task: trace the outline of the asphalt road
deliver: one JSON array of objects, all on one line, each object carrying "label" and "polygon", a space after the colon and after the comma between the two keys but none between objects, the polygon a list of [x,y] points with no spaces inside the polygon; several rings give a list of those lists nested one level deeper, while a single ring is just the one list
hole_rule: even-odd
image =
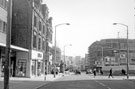
[{"label": "asphalt road", "polygon": [[135,89],[135,82],[127,80],[119,79],[120,80],[116,79],[108,79],[108,78],[106,79],[102,78],[98,79],[100,78],[95,78],[91,75],[81,74],[83,75],[76,75],[66,76],[59,79],[57,81],[51,82],[42,86],[36,89]]},{"label": "asphalt road", "polygon": [[[9,89],[35,89],[40,86],[49,82],[46,81],[45,82],[43,81],[10,81],[9,84]],[[0,82],[0,89],[4,89],[4,85],[2,84],[5,82],[1,81]]]}]

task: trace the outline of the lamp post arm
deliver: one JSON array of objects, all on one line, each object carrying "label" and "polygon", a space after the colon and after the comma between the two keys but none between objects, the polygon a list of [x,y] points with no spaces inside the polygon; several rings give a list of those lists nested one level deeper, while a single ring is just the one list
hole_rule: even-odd
[{"label": "lamp post arm", "polygon": [[55,28],[58,26],[66,24],[67,25],[71,25],[68,23],[63,23],[55,25]]}]

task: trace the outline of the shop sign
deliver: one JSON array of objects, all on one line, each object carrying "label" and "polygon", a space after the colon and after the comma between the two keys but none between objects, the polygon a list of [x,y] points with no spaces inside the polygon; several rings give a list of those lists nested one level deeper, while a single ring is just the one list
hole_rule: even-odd
[{"label": "shop sign", "polygon": [[120,58],[126,58],[126,55],[124,54],[120,54]]},{"label": "shop sign", "polygon": [[32,59],[41,59],[42,61],[43,57],[43,53],[41,52],[36,51],[32,50]]}]

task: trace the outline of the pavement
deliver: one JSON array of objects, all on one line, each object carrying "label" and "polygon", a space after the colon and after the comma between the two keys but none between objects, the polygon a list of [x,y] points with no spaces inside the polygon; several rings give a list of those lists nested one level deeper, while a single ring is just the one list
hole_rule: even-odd
[{"label": "pavement", "polygon": [[[50,74],[48,74],[48,75],[40,77],[26,78],[14,77],[10,77],[9,80],[9,88],[12,89],[36,89],[41,86],[50,82],[51,81],[53,81],[63,76],[61,75],[56,75],[54,79],[54,75]],[[4,84],[3,79],[4,81],[3,77],[0,77],[0,89],[4,89]]]},{"label": "pavement", "polygon": [[[43,75],[42,77],[34,78],[26,78],[14,77],[10,77],[9,84],[9,88],[12,89],[36,89],[41,86],[46,84],[52,81],[54,81],[61,78],[62,77],[63,77],[62,75],[58,74],[60,75],[56,75],[55,79],[54,76],[55,75],[49,74],[45,77]],[[91,74],[87,75],[90,77],[87,79],[94,80],[92,79],[100,80],[130,80],[135,82],[135,76],[129,76],[129,79],[126,78],[128,77],[124,76],[113,76],[113,78],[108,78],[108,76],[97,75],[94,79],[94,76]],[[0,77],[0,89],[4,89],[3,78]],[[65,74],[64,76],[69,76],[73,74],[71,74]]]}]

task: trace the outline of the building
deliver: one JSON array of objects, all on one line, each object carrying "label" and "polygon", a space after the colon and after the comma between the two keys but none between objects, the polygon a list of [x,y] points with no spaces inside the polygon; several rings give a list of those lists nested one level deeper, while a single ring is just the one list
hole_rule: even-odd
[{"label": "building", "polygon": [[[0,74],[2,77],[4,73],[3,72],[5,71],[3,71],[5,60],[5,56],[6,42],[6,35],[7,37],[6,32],[8,31],[7,26],[7,0],[0,0],[0,12],[1,10],[0,19],[0,26],[1,24],[0,28],[1,26],[0,31]],[[26,53],[27,56],[29,50],[25,48],[12,44],[11,43],[10,50],[11,50],[10,53],[10,65],[9,63],[10,67],[10,74],[12,77],[17,76],[17,68],[16,63],[18,62],[17,59],[19,59],[21,54],[22,56],[24,52],[25,53]],[[23,74],[22,74],[23,76],[25,75]]]},{"label": "building", "polygon": [[5,53],[6,39],[6,33],[7,19],[7,4],[6,0],[0,0],[0,13],[1,11],[0,18],[0,76],[4,75],[3,74],[4,63],[5,57]]},{"label": "building", "polygon": [[85,69],[88,69],[89,67],[89,65],[88,54],[85,54]]},{"label": "building", "polygon": [[[107,71],[111,68],[113,68],[113,70],[119,71],[123,69],[125,69],[126,71],[127,59],[127,39],[104,39],[102,40],[94,42],[91,46],[90,44],[88,51],[89,49],[88,59],[89,57],[90,64],[89,64],[91,68],[96,67],[97,69],[98,70],[103,69],[101,70]],[[135,41],[134,39],[130,39],[128,40],[129,42],[129,70],[132,71],[132,70],[135,71],[135,47],[134,43],[135,45]]]},{"label": "building", "polygon": [[12,24],[11,43],[13,45],[27,49],[29,50],[26,52],[18,52],[17,50],[16,57],[16,65],[15,63],[16,68],[16,72],[15,76],[28,77],[34,77],[43,76],[45,72],[45,71],[49,71],[47,69],[50,55],[47,54],[50,52],[48,52],[50,48],[47,47],[50,47],[49,44],[52,40],[52,20],[48,15],[49,13],[46,4],[42,4],[42,0],[13,0],[13,5]]}]

